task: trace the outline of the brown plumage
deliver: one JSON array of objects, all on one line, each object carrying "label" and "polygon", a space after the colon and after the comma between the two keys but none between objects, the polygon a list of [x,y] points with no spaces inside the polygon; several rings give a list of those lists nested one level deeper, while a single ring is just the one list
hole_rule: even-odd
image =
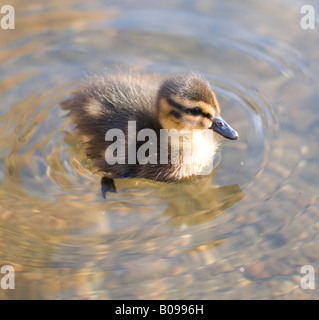
[{"label": "brown plumage", "polygon": [[[85,141],[86,154],[95,161],[95,165],[101,170],[106,172],[110,178],[137,177],[169,182],[175,181],[199,174],[211,163],[220,140],[220,134],[232,139],[238,139],[238,134],[219,117],[220,109],[216,96],[207,81],[197,74],[190,74],[173,76],[164,80],[156,76],[146,76],[142,75],[134,76],[121,74],[107,77],[94,77],[86,84],[75,92],[70,100],[61,103],[62,108],[68,111],[79,132]],[[190,140],[194,153],[191,163],[174,163],[172,154],[168,146],[168,164],[161,164],[160,129],[187,129],[190,133]],[[156,163],[140,164],[137,159],[137,164],[128,164],[128,121],[135,121],[137,134],[143,129],[152,129],[158,138],[155,153],[149,149],[146,155],[157,159]],[[114,141],[105,141],[106,132],[111,129],[119,129],[124,132],[125,144],[124,164],[109,164],[105,158],[105,151]],[[201,134],[193,134],[196,129],[207,129],[212,128],[214,140],[205,140]],[[136,151],[143,145],[146,141],[136,141]],[[183,150],[179,149],[179,160],[184,159]],[[234,132],[220,131],[226,127]]]}]

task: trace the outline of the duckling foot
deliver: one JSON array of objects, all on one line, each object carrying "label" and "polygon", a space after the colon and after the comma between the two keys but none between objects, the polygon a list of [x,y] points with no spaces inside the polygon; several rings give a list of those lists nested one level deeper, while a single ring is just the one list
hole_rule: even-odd
[{"label": "duckling foot", "polygon": [[101,180],[101,190],[103,198],[106,199],[106,192],[116,192],[116,186],[115,188],[114,180],[111,178],[104,176]]}]

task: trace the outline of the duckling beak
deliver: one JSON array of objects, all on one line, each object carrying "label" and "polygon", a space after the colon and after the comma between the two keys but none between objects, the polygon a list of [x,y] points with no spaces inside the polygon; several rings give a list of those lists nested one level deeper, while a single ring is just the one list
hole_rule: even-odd
[{"label": "duckling beak", "polygon": [[238,140],[239,139],[239,135],[237,131],[228,124],[221,116],[218,116],[213,118],[213,122],[211,127],[209,128],[211,129],[217,133],[228,139],[234,140]]}]

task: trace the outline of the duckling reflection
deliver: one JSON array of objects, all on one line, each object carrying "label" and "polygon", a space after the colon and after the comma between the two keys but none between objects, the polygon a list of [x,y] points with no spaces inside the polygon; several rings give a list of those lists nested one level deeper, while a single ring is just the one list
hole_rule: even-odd
[{"label": "duckling reflection", "polygon": [[[218,168],[215,168],[212,174],[205,176],[199,176],[189,181],[185,180],[174,184],[160,183],[155,183],[149,180],[139,179],[133,179],[127,180],[119,179],[115,181],[119,190],[123,193],[125,199],[125,208],[129,207],[133,210],[140,210],[141,200],[136,194],[145,194],[146,189],[147,197],[150,201],[146,207],[152,203],[152,211],[156,211],[157,206],[163,216],[169,217],[172,224],[178,226],[183,225],[192,226],[210,221],[218,217],[231,207],[240,201],[245,195],[241,188],[236,184],[221,186],[214,185],[214,176],[218,173]],[[108,201],[119,201],[116,195],[108,194]]]},{"label": "duckling reflection", "polygon": [[245,195],[237,184],[222,186],[216,186],[212,185],[212,175],[195,178],[197,179],[191,183],[186,183],[181,187],[171,192],[172,196],[168,198],[169,202],[164,215],[172,217],[171,221],[175,225],[188,225],[188,226],[200,224],[215,219],[229,208],[241,200]]},{"label": "duckling reflection", "polygon": [[[239,139],[238,132],[229,125],[220,117],[220,107],[215,93],[211,88],[208,82],[200,75],[192,73],[190,74],[173,76],[163,81],[158,77],[151,76],[113,75],[115,76],[93,78],[90,82],[75,92],[73,98],[61,103],[62,108],[68,111],[80,134],[85,141],[85,148],[87,156],[93,160],[97,168],[107,174],[102,181],[106,191],[115,191],[115,186],[110,179],[117,178],[145,178],[153,180],[168,182],[175,182],[199,175],[212,163],[214,156],[220,145],[223,137],[233,140]],[[162,164],[160,160],[161,154],[159,141],[152,156],[159,160],[155,163],[140,164],[137,158],[133,164],[127,162],[110,164],[105,160],[105,151],[113,142],[105,141],[106,132],[111,129],[121,129],[125,136],[125,141],[128,140],[128,121],[136,121],[137,133],[145,128],[152,129],[159,138],[161,129],[190,130],[191,144],[197,146],[195,156],[190,164],[182,160],[183,155],[182,144],[177,155],[181,161],[176,161],[168,147],[168,164]],[[208,139],[195,133],[195,129],[211,129],[214,139]],[[126,142],[123,156],[127,161],[128,147]],[[136,140],[136,150],[140,148],[143,142]]]}]

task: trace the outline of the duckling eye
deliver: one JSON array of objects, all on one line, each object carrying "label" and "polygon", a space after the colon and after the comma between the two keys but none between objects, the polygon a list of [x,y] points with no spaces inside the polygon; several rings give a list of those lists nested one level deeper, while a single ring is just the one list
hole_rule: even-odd
[{"label": "duckling eye", "polygon": [[195,108],[191,108],[190,111],[192,115],[199,115],[201,112],[200,108],[196,107]]}]

